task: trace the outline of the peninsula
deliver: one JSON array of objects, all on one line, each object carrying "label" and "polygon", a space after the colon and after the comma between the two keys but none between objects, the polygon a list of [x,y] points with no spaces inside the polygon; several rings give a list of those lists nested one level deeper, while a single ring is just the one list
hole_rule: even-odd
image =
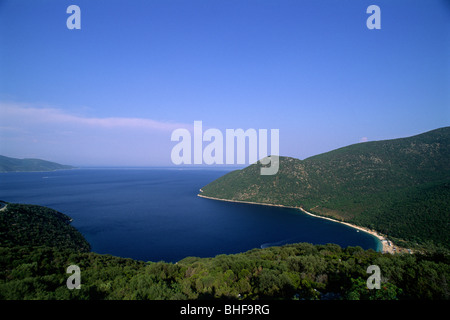
[{"label": "peninsula", "polygon": [[383,243],[385,251],[394,251],[393,241],[402,247],[414,248],[437,247],[449,248],[450,232],[448,207],[450,206],[450,127],[446,127],[405,138],[359,143],[314,156],[303,160],[287,157],[280,157],[279,173],[272,176],[259,175],[261,164],[257,162],[241,170],[235,170],[201,188],[201,196],[215,199],[260,204],[282,206],[301,209],[303,212],[345,223],[376,235]]}]

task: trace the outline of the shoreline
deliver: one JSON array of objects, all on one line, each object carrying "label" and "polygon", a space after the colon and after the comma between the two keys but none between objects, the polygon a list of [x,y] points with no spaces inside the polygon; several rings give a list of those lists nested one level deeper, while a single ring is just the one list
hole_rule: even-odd
[{"label": "shoreline", "polygon": [[[378,239],[381,248],[377,248],[377,251],[380,250],[379,252],[384,253],[388,253],[392,254],[400,252],[406,250],[397,246],[393,242],[383,235],[373,230],[359,226],[346,222],[341,221],[331,218],[314,214],[307,211],[301,207],[296,207],[281,205],[261,203],[246,201],[234,200],[224,199],[207,196],[201,194],[197,194],[197,196],[208,199],[223,201],[238,203],[243,203],[257,205],[271,206],[278,207],[294,209],[300,210],[303,213],[311,216],[317,218],[325,219],[334,222],[340,223],[350,227],[367,233],[373,236]],[[201,188],[199,192],[204,192]]]}]

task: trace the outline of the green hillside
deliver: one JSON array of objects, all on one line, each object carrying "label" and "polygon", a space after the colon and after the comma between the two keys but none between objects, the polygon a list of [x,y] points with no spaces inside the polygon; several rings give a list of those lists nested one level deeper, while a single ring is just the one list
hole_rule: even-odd
[{"label": "green hillside", "polygon": [[66,215],[52,209],[40,206],[8,203],[3,202],[1,203],[6,204],[0,212],[0,246],[4,247],[25,246],[40,246],[53,247],[59,249],[71,249],[86,252],[90,251],[90,245],[84,238],[79,231],[70,225],[71,219]]},{"label": "green hillside", "polygon": [[59,164],[54,162],[47,161],[39,159],[22,159],[12,158],[0,155],[0,172],[19,172],[46,171],[50,171],[66,169],[73,169],[73,166]]},{"label": "green hillside", "polygon": [[300,207],[304,208],[310,212],[367,227],[396,238],[404,239],[412,243],[444,246],[449,248],[450,220],[450,144],[450,127],[445,127],[411,137],[389,140],[360,143],[301,160],[287,157],[280,157],[280,167],[278,173],[272,176],[260,176],[260,164],[256,163],[244,169],[231,172],[202,188],[202,195],[216,198]]}]

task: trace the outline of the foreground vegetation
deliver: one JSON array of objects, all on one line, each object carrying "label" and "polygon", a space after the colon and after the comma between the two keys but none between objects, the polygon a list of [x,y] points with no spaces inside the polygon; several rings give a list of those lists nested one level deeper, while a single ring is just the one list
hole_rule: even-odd
[{"label": "foreground vegetation", "polygon": [[[334,244],[318,245],[303,243],[253,250],[243,253],[206,258],[188,257],[176,263],[156,262],[145,262],[88,252],[84,242],[79,240],[76,229],[67,228],[66,223],[55,226],[55,220],[67,221],[65,217],[51,209],[34,206],[8,204],[7,209],[0,213],[0,299],[166,299],[208,299],[212,298],[233,299],[449,299],[450,256],[447,251],[417,254],[385,254],[356,247],[342,248]],[[368,276],[366,270],[369,265],[379,265],[383,281],[380,289],[368,290],[366,283]],[[66,270],[69,265],[78,265],[81,271],[81,289],[69,290],[66,286],[67,275]],[[22,225],[16,225],[14,241],[6,227],[11,225],[11,220]],[[33,219],[33,224],[17,217],[34,215],[46,218]],[[32,237],[25,235],[36,230]]]},{"label": "foreground vegetation", "polygon": [[[449,299],[448,282],[450,275],[449,256],[440,254],[428,255],[385,255],[356,247],[343,249],[335,245],[314,245],[302,243],[293,245],[252,250],[248,252],[234,255],[220,255],[213,258],[186,258],[175,264],[162,262],[144,262],[93,253],[84,253],[45,247],[17,247],[0,249],[0,299],[203,299],[214,298],[237,299],[443,299]],[[81,268],[81,290],[69,290],[66,286],[66,267],[74,263]],[[366,284],[367,266],[377,264],[383,275],[381,289],[368,290]]]}]

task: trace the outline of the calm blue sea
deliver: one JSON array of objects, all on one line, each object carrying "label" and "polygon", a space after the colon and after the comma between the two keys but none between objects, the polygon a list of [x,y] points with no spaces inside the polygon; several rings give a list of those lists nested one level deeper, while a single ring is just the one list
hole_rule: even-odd
[{"label": "calm blue sea", "polygon": [[72,225],[78,229],[90,243],[94,252],[132,258],[147,261],[177,261],[187,256],[208,257],[223,254],[243,252],[251,249],[297,242],[307,242],[317,244],[335,243],[341,246],[358,246],[379,250],[379,241],[372,236],[344,225],[305,215],[297,210],[291,209],[216,201],[198,197],[199,189],[229,171],[222,169],[163,169],[159,168],[119,169],[86,169],[49,172],[0,173],[0,200],[17,203],[36,204],[51,207],[72,217]]}]

